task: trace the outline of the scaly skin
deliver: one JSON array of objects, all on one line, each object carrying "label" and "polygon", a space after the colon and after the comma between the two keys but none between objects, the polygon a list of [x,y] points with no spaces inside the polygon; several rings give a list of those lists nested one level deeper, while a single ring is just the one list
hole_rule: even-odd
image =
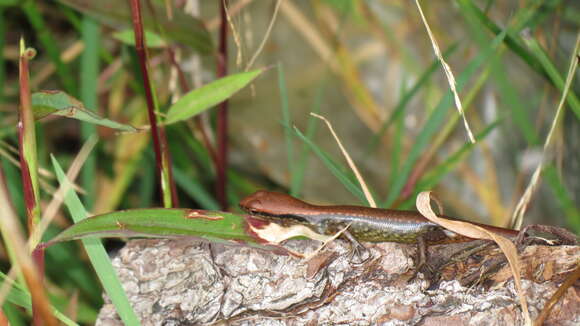
[{"label": "scaly skin", "polygon": [[[473,239],[459,235],[440,226],[428,220],[416,211],[412,211],[381,209],[358,206],[320,206],[310,204],[285,194],[266,191],[259,191],[243,199],[240,203],[240,207],[252,215],[285,226],[300,224],[304,225],[316,232],[325,235],[332,235],[343,229],[350,224],[347,236],[360,241],[379,242],[418,243],[423,241],[427,244],[435,244],[472,241]],[[481,224],[473,223],[486,229],[510,238],[517,236],[518,231]],[[459,219],[442,216],[449,219]]]}]

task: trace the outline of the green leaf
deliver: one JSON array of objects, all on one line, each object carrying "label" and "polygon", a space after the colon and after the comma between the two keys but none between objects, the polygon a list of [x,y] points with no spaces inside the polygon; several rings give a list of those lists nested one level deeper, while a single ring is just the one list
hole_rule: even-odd
[{"label": "green leaf", "polygon": [[151,209],[136,209],[113,212],[91,217],[83,220],[66,229],[48,243],[87,238],[104,237],[126,237],[131,236],[168,238],[179,237],[193,237],[216,242],[224,242],[228,240],[233,240],[249,242],[255,242],[253,238],[246,233],[244,217],[238,215],[224,212],[214,211],[182,209],[149,208]]},{"label": "green leaf", "polygon": [[61,91],[43,91],[32,94],[32,104],[35,118],[40,119],[50,114],[62,116],[79,120],[123,131],[136,132],[137,129],[129,125],[116,122],[99,116],[90,110],[87,110],[81,102],[75,98]]},{"label": "green leaf", "polygon": [[[152,48],[159,48],[166,47],[167,43],[159,34],[149,31],[145,31],[145,35],[146,43],[147,47]],[[113,33],[113,37],[124,43],[128,45],[135,46],[134,30],[130,29],[126,29]]]},{"label": "green leaf", "polygon": [[264,69],[258,69],[256,70],[230,75],[212,82],[188,93],[182,97],[170,107],[167,113],[167,117],[165,123],[169,124],[188,119],[208,109],[225,100],[244,87],[257,77]]},{"label": "green leaf", "polygon": [[[175,9],[172,13],[172,17],[168,17],[163,3],[159,1],[150,1],[146,6],[144,1],[142,7],[144,29],[158,33],[165,39],[171,40],[189,46],[203,54],[210,54],[214,49],[211,37],[204,25],[202,21],[185,13],[183,10]],[[132,25],[131,14],[128,1],[108,0],[60,0],[60,2],[76,9],[115,29],[130,28]]]}]

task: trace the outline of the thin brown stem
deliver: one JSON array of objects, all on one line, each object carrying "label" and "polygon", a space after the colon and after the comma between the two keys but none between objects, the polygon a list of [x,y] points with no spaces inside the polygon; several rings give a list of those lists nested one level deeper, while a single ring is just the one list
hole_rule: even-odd
[{"label": "thin brown stem", "polygon": [[25,204],[26,208],[29,234],[32,234],[36,225],[39,221],[37,191],[35,190],[33,177],[36,159],[35,154],[36,147],[34,119],[32,111],[32,107],[30,94],[29,71],[28,61],[34,54],[28,52],[33,50],[21,48],[22,53],[19,58],[19,74],[20,96],[20,110],[18,126],[20,162]]},{"label": "thin brown stem", "polygon": [[[177,206],[177,198],[170,164],[171,160],[164,131],[157,124],[156,108],[154,96],[148,71],[148,64],[147,51],[143,29],[140,0],[130,0],[131,11],[135,38],[135,45],[143,80],[148,112],[148,116],[151,127],[157,169],[161,182],[160,182],[164,205],[167,207],[173,207]],[[167,191],[171,192],[167,197]]]}]

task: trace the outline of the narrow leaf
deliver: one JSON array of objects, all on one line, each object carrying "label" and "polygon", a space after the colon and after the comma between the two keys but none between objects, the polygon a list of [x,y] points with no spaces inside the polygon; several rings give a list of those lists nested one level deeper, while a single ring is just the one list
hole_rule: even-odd
[{"label": "narrow leaf", "polygon": [[319,158],[323,163],[338,180],[355,196],[361,200],[361,202],[366,204],[367,202],[364,194],[355,180],[347,173],[345,168],[340,164],[331,158],[331,156],[324,151],[319,147],[310,139],[301,132],[298,128],[294,128],[295,133]]},{"label": "narrow leaf", "polygon": [[62,116],[79,120],[123,131],[136,132],[137,129],[129,125],[116,122],[99,116],[90,110],[87,110],[81,102],[75,98],[61,91],[43,91],[32,94],[32,103],[35,119],[40,119],[50,114]]},{"label": "narrow leaf", "polygon": [[[94,268],[106,292],[109,296],[123,322],[127,325],[141,325],[130,304],[126,294],[123,289],[106,251],[99,239],[83,239],[83,245]],[[70,189],[65,195],[64,201],[75,223],[86,219],[88,214],[81,202],[76,193]],[[56,159],[51,157],[53,165],[57,178],[60,183],[70,183]]]},{"label": "narrow leaf", "polygon": [[190,92],[185,95],[170,107],[167,113],[166,124],[169,124],[188,119],[212,107],[228,98],[254,80],[264,69],[258,69],[252,71],[235,74],[219,79]]},{"label": "narrow leaf", "polygon": [[57,242],[86,238],[105,237],[122,237],[133,236],[170,238],[177,237],[193,237],[216,242],[222,242],[229,240],[253,242],[253,238],[246,234],[244,217],[238,215],[224,212],[186,209],[175,209],[154,208],[150,209],[136,209],[121,211],[117,211],[87,218],[75,224],[62,232],[48,243],[51,244]]}]

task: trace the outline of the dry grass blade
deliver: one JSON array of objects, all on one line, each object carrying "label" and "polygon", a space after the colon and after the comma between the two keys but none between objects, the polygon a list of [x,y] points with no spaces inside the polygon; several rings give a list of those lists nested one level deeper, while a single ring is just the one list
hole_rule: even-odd
[{"label": "dry grass blade", "polygon": [[[18,153],[18,150],[14,151],[12,146],[4,141],[0,141],[0,157],[2,157],[12,164],[15,168],[20,169],[20,165],[18,159],[14,157],[11,153]],[[55,180],[54,174],[48,170],[40,166],[38,170],[39,175],[45,179],[39,179],[39,182],[42,190],[46,192],[53,192],[54,188],[48,183],[46,179]],[[79,193],[85,195],[86,191],[77,184],[76,183],[72,185],[74,190]],[[2,146],[5,146],[10,152],[3,149]]]},{"label": "dry grass blade", "polygon": [[[40,238],[42,234],[56,215],[58,209],[62,203],[65,194],[71,187],[71,183],[61,183],[52,200],[45,211],[42,218],[35,231],[34,237],[31,236],[25,246],[19,246],[26,249],[32,247],[32,239],[36,238]],[[68,180],[75,180],[88,155],[92,150],[96,143],[96,136],[94,136],[85,143],[78,154],[73,161],[70,168],[67,173]],[[0,288],[0,306],[3,303],[12,286],[13,282],[4,282]],[[7,280],[11,280],[14,279],[18,271],[17,266],[12,266],[12,267],[7,274]],[[4,207],[9,205],[0,205]],[[2,201],[0,197],[0,204]]]},{"label": "dry grass blade", "polygon": [[[38,226],[37,230],[40,234],[40,238],[44,232],[48,227],[50,223],[54,218],[64,200],[64,196],[72,187],[71,183],[61,183],[53,196],[53,198],[44,211],[40,224]],[[92,135],[83,146],[73,161],[67,173],[67,178],[70,180],[75,180],[78,175],[81,168],[89,155],[92,151],[97,142],[97,135]]]},{"label": "dry grass blade", "polygon": [[[10,249],[14,256],[13,259],[14,264],[12,269],[21,270],[28,287],[30,290],[32,298],[33,310],[39,317],[43,318],[45,325],[56,326],[57,324],[56,320],[52,314],[47,296],[44,292],[44,287],[37,269],[31,257],[26,248],[27,248],[24,236],[19,224],[18,219],[12,208],[10,198],[7,191],[4,175],[0,172],[0,217],[0,226],[3,230],[5,244]],[[8,291],[0,296],[0,305],[2,305]],[[11,282],[4,281],[3,286],[9,289]]]},{"label": "dry grass blade", "polygon": [[526,301],[521,283],[521,265],[518,258],[517,249],[513,243],[509,239],[505,238],[476,225],[461,221],[449,220],[443,218],[439,218],[433,211],[430,204],[431,198],[430,191],[420,192],[417,198],[416,205],[419,212],[429,220],[442,226],[452,231],[465,236],[476,239],[484,239],[496,242],[508,260],[514,279],[515,284],[523,311],[523,315],[527,325],[532,325]]},{"label": "dry grass blade", "polygon": [[363,191],[367,200],[371,207],[377,208],[377,206],[363,178],[355,164],[346,150],[342,144],[339,138],[336,134],[330,122],[324,117],[320,115],[314,113],[310,113],[311,115],[324,121],[335,139],[340,149],[360,184]]},{"label": "dry grass blade", "polygon": [[240,66],[243,60],[241,39],[237,30],[234,25],[230,15],[230,10],[227,4],[227,0],[222,0],[222,4],[224,9],[226,19],[231,30],[232,34],[232,36],[237,47],[236,63],[239,67]]},{"label": "dry grass blade", "polygon": [[456,83],[455,78],[452,71],[450,67],[444,59],[442,55],[436,40],[432,32],[424,15],[421,7],[419,3],[419,0],[415,0],[417,7],[428,34],[433,47],[435,53],[442,65],[449,84],[451,90],[454,96],[454,100],[458,111],[463,120],[466,131],[471,142],[476,143],[475,139],[464,114],[463,108],[456,87]]},{"label": "dry grass blade", "polygon": [[258,48],[246,66],[245,71],[249,71],[250,69],[253,65],[258,56],[262,51],[265,45],[266,41],[267,41],[275,23],[279,9],[282,0],[277,0],[273,15],[270,22],[266,32]]},{"label": "dry grass blade", "polygon": [[541,160],[533,174],[529,184],[517,205],[512,216],[512,224],[514,228],[519,229],[523,221],[523,217],[527,209],[527,207],[535,190],[538,185],[540,174],[544,165],[544,161],[552,142],[553,137],[563,115],[563,110],[564,104],[573,81],[578,64],[578,56],[580,53],[580,31],[577,35],[575,46],[571,56],[571,60],[563,93],[550,129],[545,141]]},{"label": "dry grass blade", "polygon": [[[228,16],[232,17],[233,16],[237,15],[243,8],[250,4],[253,0],[240,0],[233,4],[228,6]],[[206,23],[206,26],[208,30],[213,31],[219,27],[221,23],[221,18],[219,14],[218,15],[210,20]]]}]

